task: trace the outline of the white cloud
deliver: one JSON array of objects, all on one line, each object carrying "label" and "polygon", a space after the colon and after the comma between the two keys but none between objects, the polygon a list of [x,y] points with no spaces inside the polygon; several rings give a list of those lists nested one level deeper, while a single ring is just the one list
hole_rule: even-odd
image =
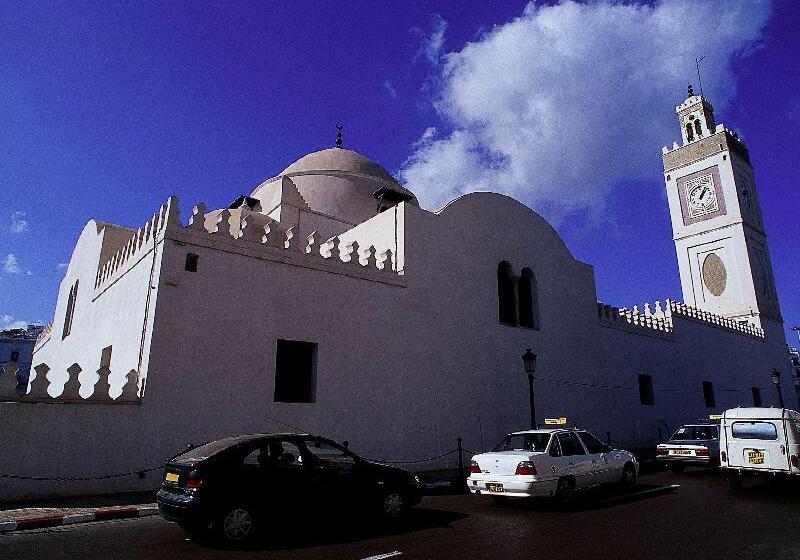
[{"label": "white cloud", "polygon": [[29,230],[28,221],[25,219],[26,213],[21,211],[15,211],[11,216],[11,224],[10,229],[12,233],[20,234],[25,232]]},{"label": "white cloud", "polygon": [[680,137],[673,107],[685,98],[686,85],[694,76],[694,57],[705,53],[703,68],[704,89],[719,113],[734,94],[733,62],[746,49],[752,49],[770,12],[768,2],[739,0],[721,4],[707,0],[675,0],[640,6],[608,1],[585,5],[567,1],[550,7],[529,3],[521,17],[497,27],[457,52],[444,55],[440,76],[440,92],[433,101],[448,132],[428,127],[400,171],[401,177],[427,207],[438,207],[456,195],[476,190],[492,190],[520,198],[556,222],[573,212],[587,212],[596,217],[605,207],[614,182],[660,175],[660,147]]},{"label": "white cloud", "polygon": [[15,320],[13,316],[6,314],[2,314],[0,317],[0,331],[4,330],[13,329],[23,329],[27,328],[28,322],[19,320]]},{"label": "white cloud", "polygon": [[[424,36],[420,47],[414,57],[414,62],[423,56],[431,66],[438,66],[441,58],[441,54],[444,44],[444,37],[447,26],[447,22],[438,14],[432,14],[430,17],[430,29]],[[414,29],[415,34],[422,36],[423,32],[418,29]]]},{"label": "white cloud", "polygon": [[12,274],[18,274],[20,271],[19,263],[17,258],[14,254],[8,253],[3,262],[3,269],[5,273]]},{"label": "white cloud", "polygon": [[390,80],[385,80],[383,83],[383,87],[391,99],[396,100],[399,98],[398,93]]},{"label": "white cloud", "polygon": [[57,263],[57,269],[60,270],[64,270],[67,268],[68,264],[69,263],[60,262],[62,263]]}]

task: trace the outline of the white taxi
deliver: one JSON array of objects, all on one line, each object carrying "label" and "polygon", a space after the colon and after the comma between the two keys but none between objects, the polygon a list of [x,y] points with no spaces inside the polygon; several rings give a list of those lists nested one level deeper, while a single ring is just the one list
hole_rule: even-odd
[{"label": "white taxi", "polygon": [[490,495],[500,500],[504,498],[553,497],[564,503],[572,502],[575,491],[610,483],[619,483],[628,488],[635,487],[639,472],[639,464],[633,454],[624,450],[612,449],[585,430],[557,428],[522,431],[508,434],[489,452],[473,456],[467,486],[472,493]]}]

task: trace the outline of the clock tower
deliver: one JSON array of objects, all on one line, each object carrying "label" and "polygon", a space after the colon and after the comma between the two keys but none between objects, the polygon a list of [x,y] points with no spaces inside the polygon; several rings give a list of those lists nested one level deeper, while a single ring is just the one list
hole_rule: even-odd
[{"label": "clock tower", "polygon": [[688,96],[676,109],[683,142],[663,149],[664,172],[684,301],[689,305],[742,322],[747,322],[763,328],[765,320],[782,321],[777,299],[760,207],[748,151],[743,141],[723,125],[715,123],[712,104],[689,88]]}]

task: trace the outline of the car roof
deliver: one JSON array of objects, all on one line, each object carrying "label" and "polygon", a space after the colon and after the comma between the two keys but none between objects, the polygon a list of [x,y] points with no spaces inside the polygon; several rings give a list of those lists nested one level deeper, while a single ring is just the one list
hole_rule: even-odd
[{"label": "car roof", "polygon": [[787,417],[797,417],[798,413],[794,411],[787,409],[768,407],[742,407],[726,410],[723,414],[723,418],[750,419],[781,419]]},{"label": "car roof", "polygon": [[540,428],[533,430],[526,430],[522,431],[512,432],[508,435],[534,434],[539,433],[549,434],[561,432],[578,431],[586,431],[578,428]]}]

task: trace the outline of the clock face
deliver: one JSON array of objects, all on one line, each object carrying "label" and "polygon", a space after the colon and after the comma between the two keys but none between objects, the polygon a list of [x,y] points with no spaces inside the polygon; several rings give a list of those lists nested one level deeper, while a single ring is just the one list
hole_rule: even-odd
[{"label": "clock face", "polygon": [[686,182],[684,188],[689,216],[694,218],[715,212],[719,209],[718,199],[714,183],[713,176],[709,173]]}]

